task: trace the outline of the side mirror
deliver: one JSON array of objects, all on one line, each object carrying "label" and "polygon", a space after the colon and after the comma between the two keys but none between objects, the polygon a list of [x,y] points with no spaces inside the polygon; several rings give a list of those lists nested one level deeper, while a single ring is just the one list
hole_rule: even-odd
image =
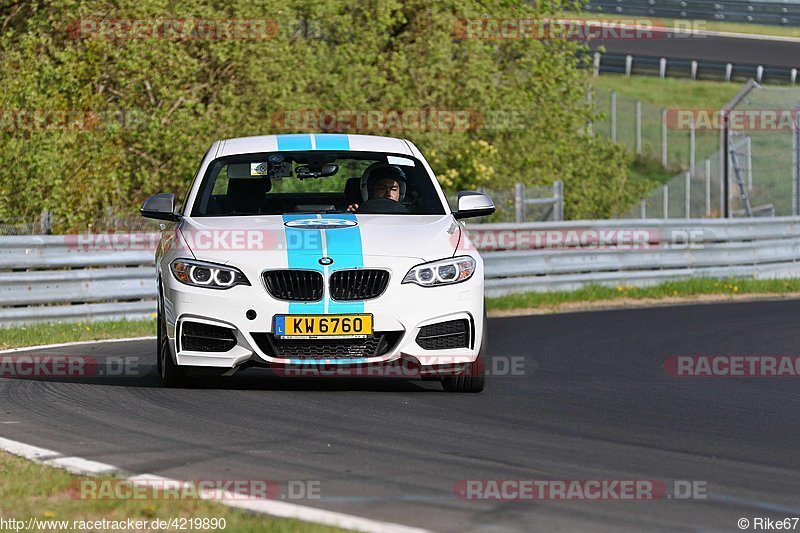
[{"label": "side mirror", "polygon": [[171,193],[163,193],[148,197],[139,211],[142,217],[175,222],[181,219],[181,215],[174,213],[175,207],[175,195]]},{"label": "side mirror", "polygon": [[483,193],[468,191],[462,191],[458,193],[458,210],[452,214],[457,219],[462,219],[475,217],[488,216],[495,212],[496,208],[493,202],[489,196]]}]

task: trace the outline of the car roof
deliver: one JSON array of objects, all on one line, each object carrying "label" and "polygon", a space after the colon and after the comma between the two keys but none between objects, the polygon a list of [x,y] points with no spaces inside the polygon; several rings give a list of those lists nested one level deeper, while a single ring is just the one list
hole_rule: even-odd
[{"label": "car roof", "polygon": [[282,151],[328,150],[391,153],[414,156],[406,140],[391,137],[351,134],[305,133],[307,134],[283,134],[233,138],[221,140],[218,146],[216,157],[252,153]]}]

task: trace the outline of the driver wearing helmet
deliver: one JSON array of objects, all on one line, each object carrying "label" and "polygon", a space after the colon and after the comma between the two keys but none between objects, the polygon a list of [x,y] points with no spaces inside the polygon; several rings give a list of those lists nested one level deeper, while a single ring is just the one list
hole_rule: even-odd
[{"label": "driver wearing helmet", "polygon": [[[398,203],[405,197],[406,183],[406,178],[405,174],[401,168],[395,165],[390,165],[382,163],[376,163],[367,168],[361,180],[361,187],[362,197],[364,201],[373,200],[391,200]],[[355,212],[359,209],[359,203],[353,203],[348,206],[348,211]]]}]

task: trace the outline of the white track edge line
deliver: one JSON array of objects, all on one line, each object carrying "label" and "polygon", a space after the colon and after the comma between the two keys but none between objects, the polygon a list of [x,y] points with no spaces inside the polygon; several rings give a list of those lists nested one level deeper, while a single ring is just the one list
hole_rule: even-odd
[{"label": "white track edge line", "polygon": [[157,336],[145,336],[141,337],[122,338],[112,339],[106,339],[70,342],[64,343],[12,348],[4,350],[0,350],[0,354],[7,354],[25,351],[29,351],[47,349],[67,347],[82,345],[88,345],[106,343],[117,343],[150,340],[155,340]]},{"label": "white track edge line", "polygon": [[[369,533],[428,533],[429,530],[380,521],[286,502],[267,500],[233,500],[222,495],[217,495],[206,498],[228,506],[262,514],[299,520]],[[119,467],[77,457],[67,457],[57,452],[0,437],[0,449],[35,462],[66,470],[74,474],[92,476],[125,474]],[[83,345],[153,340],[154,336],[129,338],[83,341],[0,350],[0,354]],[[133,482],[141,482],[154,479],[181,484],[181,481],[148,474],[142,474],[125,478]]]},{"label": "white track edge line", "polygon": [[[235,508],[282,518],[293,519],[335,527],[370,533],[429,533],[429,530],[388,522],[384,522],[342,513],[274,500],[247,500],[235,499],[235,495],[215,491],[211,493],[202,495],[203,499]],[[149,474],[127,476],[122,469],[111,465],[76,457],[67,457],[55,451],[0,437],[0,449],[38,463],[66,470],[74,474],[90,476],[107,475],[126,475],[125,479],[136,484],[161,483],[165,482],[183,486],[186,482]]]}]

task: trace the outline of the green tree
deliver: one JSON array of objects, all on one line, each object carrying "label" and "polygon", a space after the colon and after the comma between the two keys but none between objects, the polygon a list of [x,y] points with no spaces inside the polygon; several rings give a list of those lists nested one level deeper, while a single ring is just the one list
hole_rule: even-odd
[{"label": "green tree", "polygon": [[[477,39],[460,31],[466,19],[540,19],[560,10],[570,2],[533,3],[501,0],[361,0],[189,0],[185,1],[149,0],[12,0],[0,7],[0,187],[0,217],[33,217],[42,209],[52,209],[66,229],[83,229],[107,212],[134,213],[145,197],[159,191],[183,192],[203,153],[214,139],[279,132],[275,117],[292,110],[468,110],[483,121],[476,127],[426,131],[365,131],[410,138],[429,154],[445,185],[452,187],[508,186],[517,181],[536,185],[564,179],[569,215],[603,218],[621,210],[633,195],[626,180],[625,155],[605,141],[583,134],[583,128],[594,112],[586,106],[587,71],[581,68],[579,44],[558,39]],[[185,33],[137,39],[101,25],[156,19],[206,19],[221,26],[221,20],[269,20],[266,38],[206,38]],[[84,127],[20,127],[26,116],[50,121],[56,111],[71,111],[70,119]]]}]

